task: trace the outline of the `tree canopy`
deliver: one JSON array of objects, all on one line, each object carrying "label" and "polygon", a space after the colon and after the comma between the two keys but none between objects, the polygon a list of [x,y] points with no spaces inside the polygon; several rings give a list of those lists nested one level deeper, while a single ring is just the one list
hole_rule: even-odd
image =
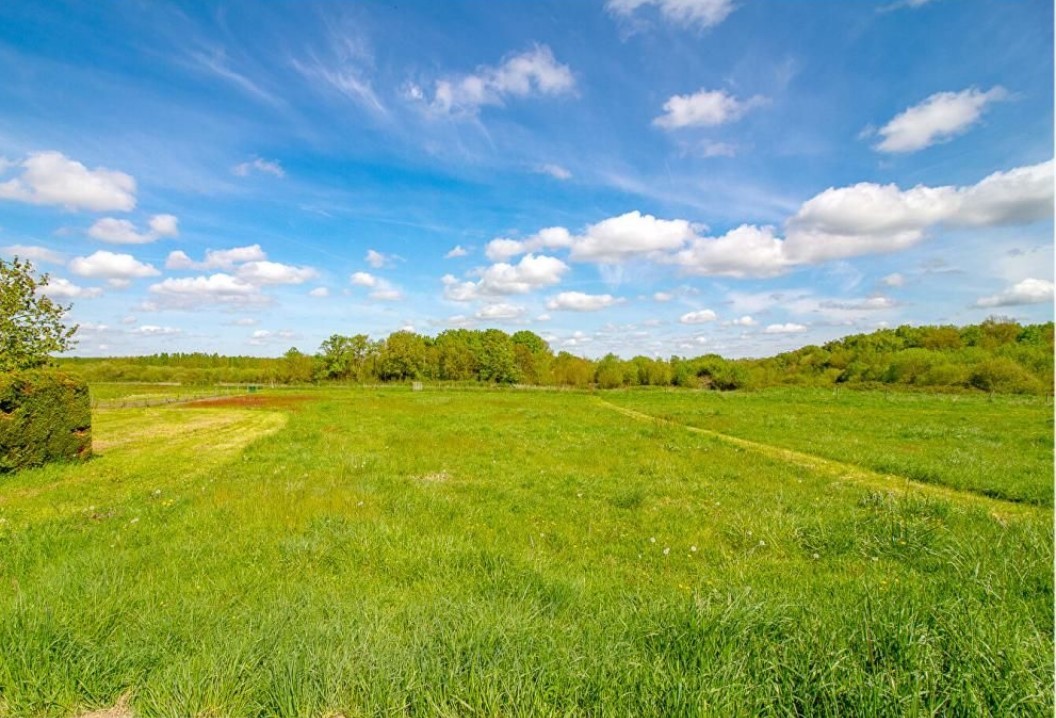
[{"label": "tree canopy", "polygon": [[78,326],[67,326],[63,321],[71,306],[57,303],[41,291],[50,282],[47,274],[37,274],[31,262],[16,257],[11,261],[0,259],[0,371],[11,371],[36,368],[47,364],[51,354],[69,350],[75,343],[73,338]]}]

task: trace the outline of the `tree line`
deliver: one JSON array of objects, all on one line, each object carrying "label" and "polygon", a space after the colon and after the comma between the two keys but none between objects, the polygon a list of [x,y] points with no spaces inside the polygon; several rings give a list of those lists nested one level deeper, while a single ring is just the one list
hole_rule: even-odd
[{"label": "tree line", "polygon": [[188,384],[243,383],[357,383],[431,381],[611,388],[638,386],[672,386],[725,391],[787,385],[822,386],[894,386],[1015,393],[1051,394],[1053,386],[1053,323],[1022,325],[1008,319],[992,318],[980,324],[967,326],[905,326],[849,336],[818,346],[813,345],[765,358],[732,360],[716,355],[662,358],[638,356],[626,360],[613,354],[594,360],[551,349],[547,342],[531,331],[450,329],[431,337],[401,330],[377,341],[364,334],[329,336],[312,355],[293,347],[278,359],[197,353],[178,353],[107,359],[65,358],[59,363],[80,372],[91,381],[176,381]]}]

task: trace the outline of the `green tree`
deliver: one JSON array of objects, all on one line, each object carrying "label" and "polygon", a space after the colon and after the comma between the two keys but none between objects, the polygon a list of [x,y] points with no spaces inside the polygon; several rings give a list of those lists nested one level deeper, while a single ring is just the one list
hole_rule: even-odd
[{"label": "green tree", "polygon": [[426,361],[426,345],[424,339],[418,334],[408,331],[397,331],[389,335],[380,354],[378,373],[380,378],[384,380],[401,380],[421,378],[425,369]]},{"label": "green tree", "polygon": [[514,345],[509,335],[499,329],[489,329],[484,331],[481,340],[481,349],[479,371],[480,381],[493,381],[499,383],[514,383],[519,379],[514,352]]},{"label": "green tree", "polygon": [[75,345],[74,336],[78,326],[67,327],[63,320],[70,308],[52,301],[42,290],[49,284],[48,274],[36,275],[32,263],[15,257],[11,262],[0,259],[0,372],[34,368],[47,364],[52,353],[67,351]]}]

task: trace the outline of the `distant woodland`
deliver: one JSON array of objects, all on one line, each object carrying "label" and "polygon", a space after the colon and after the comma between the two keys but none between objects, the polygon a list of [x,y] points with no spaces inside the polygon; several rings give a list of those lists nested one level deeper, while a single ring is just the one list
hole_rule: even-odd
[{"label": "distant woodland", "polygon": [[609,388],[640,386],[673,386],[726,391],[792,385],[823,387],[916,387],[936,390],[1034,394],[1053,393],[1053,323],[1023,325],[1003,319],[989,319],[980,324],[967,326],[906,326],[850,336],[818,346],[808,346],[767,358],[729,360],[715,354],[692,357],[659,358],[642,356],[624,359],[612,354],[593,361],[562,351],[555,354],[544,339],[529,331],[451,329],[432,337],[401,331],[376,341],[363,334],[330,336],[312,355],[291,347],[282,357],[266,358],[198,353],[178,353],[116,358],[62,358],[57,364],[81,374],[90,382],[113,381],[175,382],[186,384],[248,383],[273,384],[406,382],[412,380]]}]

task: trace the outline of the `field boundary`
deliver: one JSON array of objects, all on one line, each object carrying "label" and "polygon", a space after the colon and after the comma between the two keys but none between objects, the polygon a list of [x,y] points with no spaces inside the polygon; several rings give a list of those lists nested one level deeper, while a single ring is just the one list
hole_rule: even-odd
[{"label": "field boundary", "polygon": [[1041,511],[1045,507],[988,496],[968,490],[961,490],[939,484],[916,481],[904,476],[879,472],[855,464],[851,464],[779,446],[751,440],[691,425],[641,412],[612,403],[600,397],[596,397],[600,403],[611,410],[637,420],[675,427],[714,439],[735,447],[754,452],[779,461],[792,464],[843,480],[878,489],[905,493],[916,492],[963,503],[971,503],[988,510],[997,518],[1003,518],[1013,514],[1031,514]]}]

